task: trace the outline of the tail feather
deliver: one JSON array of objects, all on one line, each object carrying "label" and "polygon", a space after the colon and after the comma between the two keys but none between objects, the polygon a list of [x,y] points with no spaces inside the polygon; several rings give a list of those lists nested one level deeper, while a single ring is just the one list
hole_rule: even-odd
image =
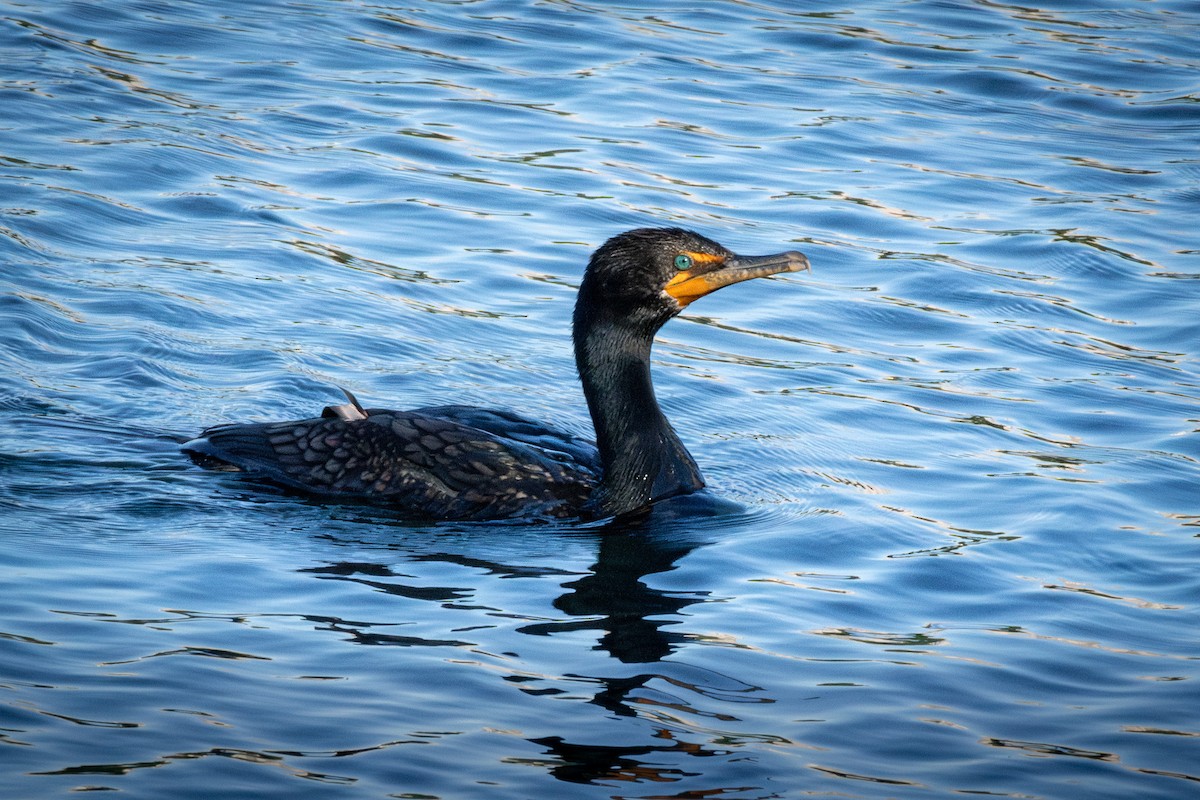
[{"label": "tail feather", "polygon": [[206,468],[227,471],[242,471],[274,477],[284,477],[277,465],[277,457],[266,434],[267,424],[227,424],[203,430],[199,437],[184,444],[182,448],[197,464]]}]

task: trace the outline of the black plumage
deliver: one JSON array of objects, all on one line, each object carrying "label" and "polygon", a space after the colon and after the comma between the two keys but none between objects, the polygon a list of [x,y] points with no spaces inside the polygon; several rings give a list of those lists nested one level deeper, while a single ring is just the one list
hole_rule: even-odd
[{"label": "black plumage", "polygon": [[510,517],[518,514],[570,516],[583,506],[598,480],[599,466],[593,446],[508,413],[486,412],[459,405],[399,411],[368,409],[361,418],[347,419],[333,414],[311,419],[275,423],[222,425],[207,430],[185,448],[202,465],[237,469],[291,488],[316,494],[381,500],[411,511],[415,516],[439,519],[476,519]]},{"label": "black plumage", "polygon": [[808,268],[807,258],[796,251],[761,257],[739,257],[711,240],[683,229],[639,229],[615,236],[593,253],[579,291],[572,323],[577,366],[597,436],[596,445],[508,412],[463,406],[441,406],[402,411],[364,409],[351,395],[347,404],[325,409],[321,417],[285,422],[220,425],[206,430],[183,448],[199,465],[236,470],[291,488],[335,498],[371,499],[391,504],[416,517],[442,519],[490,519],[521,516],[602,517],[632,512],[659,500],[704,488],[700,471],[657,404],[650,376],[650,350],[656,330],[693,300],[726,285],[755,277]]}]

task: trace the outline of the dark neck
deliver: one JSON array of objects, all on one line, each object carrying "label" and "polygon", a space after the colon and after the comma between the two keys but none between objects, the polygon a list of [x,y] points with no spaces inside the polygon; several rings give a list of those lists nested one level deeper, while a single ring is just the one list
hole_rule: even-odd
[{"label": "dark neck", "polygon": [[575,346],[577,365],[594,426],[603,470],[602,482],[589,502],[595,512],[606,516],[630,512],[666,497],[696,491],[704,486],[700,471],[658,406],[651,380],[649,356],[654,333],[635,330],[622,322],[591,318],[583,326],[577,317]]}]

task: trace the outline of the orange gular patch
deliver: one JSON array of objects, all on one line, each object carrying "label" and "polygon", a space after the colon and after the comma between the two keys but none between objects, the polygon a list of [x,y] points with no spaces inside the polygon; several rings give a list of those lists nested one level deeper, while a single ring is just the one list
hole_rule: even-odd
[{"label": "orange gular patch", "polygon": [[686,251],[682,254],[692,259],[692,266],[679,272],[666,283],[663,289],[683,307],[717,288],[705,279],[705,275],[721,268],[727,260],[724,256]]}]

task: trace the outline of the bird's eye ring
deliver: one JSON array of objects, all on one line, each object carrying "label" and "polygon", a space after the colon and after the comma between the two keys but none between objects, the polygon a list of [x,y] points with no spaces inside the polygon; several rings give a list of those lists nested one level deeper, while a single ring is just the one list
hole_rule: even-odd
[{"label": "bird's eye ring", "polygon": [[678,270],[686,270],[693,266],[693,258],[685,254],[681,254],[676,256],[673,263]]}]

